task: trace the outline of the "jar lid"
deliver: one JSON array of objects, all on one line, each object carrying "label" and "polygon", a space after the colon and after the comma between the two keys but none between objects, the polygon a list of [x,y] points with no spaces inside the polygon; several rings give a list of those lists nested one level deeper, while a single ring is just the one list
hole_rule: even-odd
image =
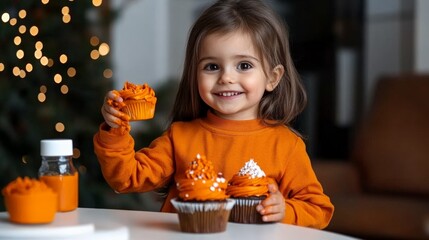
[{"label": "jar lid", "polygon": [[40,145],[40,152],[41,156],[72,156],[73,154],[73,144],[71,139],[44,139],[46,140],[41,140]]}]

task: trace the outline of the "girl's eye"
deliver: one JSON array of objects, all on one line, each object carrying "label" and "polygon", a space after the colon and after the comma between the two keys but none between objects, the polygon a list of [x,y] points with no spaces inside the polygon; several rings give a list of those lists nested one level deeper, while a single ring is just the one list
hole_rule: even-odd
[{"label": "girl's eye", "polygon": [[206,70],[210,71],[214,71],[219,70],[219,66],[215,64],[206,64],[203,69]]},{"label": "girl's eye", "polygon": [[247,70],[252,68],[253,67],[250,63],[246,62],[242,62],[236,67],[240,70]]}]

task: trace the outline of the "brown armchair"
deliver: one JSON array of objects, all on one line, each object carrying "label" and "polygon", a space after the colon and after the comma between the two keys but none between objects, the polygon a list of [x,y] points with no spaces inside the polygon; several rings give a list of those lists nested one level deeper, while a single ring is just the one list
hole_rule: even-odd
[{"label": "brown armchair", "polygon": [[313,160],[313,167],[326,192],[330,197],[336,208],[329,230],[368,239],[429,239],[428,225],[429,217],[429,76],[403,75],[384,77],[378,81],[371,107],[358,128],[349,161],[339,160]]}]

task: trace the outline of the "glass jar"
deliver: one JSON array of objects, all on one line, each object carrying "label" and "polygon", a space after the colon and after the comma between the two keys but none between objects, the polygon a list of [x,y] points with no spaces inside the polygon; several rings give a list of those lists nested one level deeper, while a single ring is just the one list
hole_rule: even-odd
[{"label": "glass jar", "polygon": [[58,211],[63,212],[71,211],[76,209],[78,205],[78,173],[73,164],[72,158],[73,152],[73,144],[71,139],[47,139],[45,140],[41,140],[40,152],[42,160],[38,174],[40,180],[44,182],[56,192],[58,196]]}]

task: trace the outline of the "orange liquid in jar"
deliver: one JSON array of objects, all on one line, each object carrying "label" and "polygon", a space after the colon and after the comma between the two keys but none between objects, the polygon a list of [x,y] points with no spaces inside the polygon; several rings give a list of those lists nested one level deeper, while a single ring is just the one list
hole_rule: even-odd
[{"label": "orange liquid in jar", "polygon": [[55,191],[58,195],[58,211],[63,212],[71,211],[76,209],[78,205],[78,174],[77,172],[73,175],[67,175],[45,176],[40,176],[40,180],[44,182]]}]

